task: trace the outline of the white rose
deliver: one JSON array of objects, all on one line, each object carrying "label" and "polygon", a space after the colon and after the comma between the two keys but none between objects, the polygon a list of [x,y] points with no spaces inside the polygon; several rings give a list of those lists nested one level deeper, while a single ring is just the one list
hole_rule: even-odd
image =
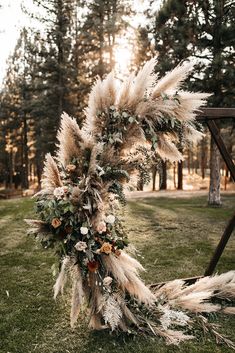
[{"label": "white rose", "polygon": [[106,218],[106,223],[108,223],[113,224],[115,221],[115,216],[113,215],[108,215]]},{"label": "white rose", "polygon": [[85,251],[87,247],[87,246],[86,242],[80,241],[78,242],[77,242],[75,246],[76,250],[80,251],[84,251],[85,253]]},{"label": "white rose", "polygon": [[108,276],[104,278],[103,281],[103,285],[106,287],[110,286],[111,282],[112,284],[113,279],[109,276]]},{"label": "white rose", "polygon": [[64,195],[64,188],[62,187],[57,187],[59,188],[55,188],[53,193],[54,195],[57,199],[61,199]]},{"label": "white rose", "polygon": [[84,235],[88,234],[88,228],[86,227],[80,227],[80,231],[82,235]]}]

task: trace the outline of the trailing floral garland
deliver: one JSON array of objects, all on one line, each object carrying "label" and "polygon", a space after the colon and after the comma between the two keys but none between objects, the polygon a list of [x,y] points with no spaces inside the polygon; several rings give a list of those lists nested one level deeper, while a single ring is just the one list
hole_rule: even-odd
[{"label": "trailing floral garland", "polygon": [[61,122],[61,127],[58,133],[58,148],[56,161],[49,153],[46,157],[41,191],[36,195],[36,210],[40,220],[27,220],[31,227],[30,231],[42,244],[44,248],[55,247],[60,257],[61,263],[60,273],[54,287],[55,298],[62,291],[69,274],[72,280],[71,326],[74,326],[79,314],[80,308],[86,300],[90,314],[90,327],[96,329],[107,327],[113,330],[147,333],[164,337],[168,343],[178,344],[181,340],[192,339],[192,326],[200,324],[204,329],[208,330],[232,347],[232,342],[218,334],[214,327],[210,325],[202,313],[221,311],[234,314],[234,309],[230,306],[225,308],[218,304],[210,303],[208,299],[219,297],[232,299],[235,295],[235,272],[231,271],[223,275],[201,279],[189,287],[181,280],[172,281],[158,288],[153,292],[143,283],[139,276],[139,271],[143,270],[142,265],[128,253],[128,241],[119,216],[119,206],[125,204],[124,184],[128,183],[132,175],[138,172],[141,178],[147,180],[149,169],[161,159],[178,160],[183,159],[178,147],[201,137],[199,127],[194,118],[196,110],[205,102],[207,94],[178,91],[180,85],[191,69],[191,64],[182,64],[157,83],[153,73],[155,59],[145,65],[135,78],[132,74],[118,89],[112,73],[103,81],[98,80],[92,90],[86,112],[87,117],[83,129],[79,128],[75,120],[64,113]]}]

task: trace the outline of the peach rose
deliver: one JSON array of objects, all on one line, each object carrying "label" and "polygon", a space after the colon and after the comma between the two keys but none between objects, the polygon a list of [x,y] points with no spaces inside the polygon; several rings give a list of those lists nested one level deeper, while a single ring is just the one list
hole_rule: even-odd
[{"label": "peach rose", "polygon": [[97,229],[96,229],[99,234],[106,232],[106,223],[103,221],[99,222],[99,223],[97,227]]},{"label": "peach rose", "polygon": [[68,164],[66,167],[66,171],[69,172],[74,172],[76,168],[77,167],[73,164]]},{"label": "peach rose", "polygon": [[104,253],[109,254],[112,252],[112,245],[110,243],[106,242],[104,242],[99,250]]},{"label": "peach rose", "polygon": [[61,223],[60,219],[57,218],[53,218],[51,224],[54,228],[58,228],[61,224]]}]

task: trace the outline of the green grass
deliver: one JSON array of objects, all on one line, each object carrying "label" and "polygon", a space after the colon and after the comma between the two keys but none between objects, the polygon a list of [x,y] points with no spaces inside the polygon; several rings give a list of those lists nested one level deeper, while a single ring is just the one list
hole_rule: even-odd
[{"label": "green grass", "polygon": [[[178,347],[168,346],[160,339],[137,337],[128,337],[111,335],[107,332],[92,332],[88,330],[84,314],[73,332],[69,325],[69,306],[67,295],[55,302],[52,297],[52,289],[54,282],[51,268],[55,259],[52,250],[43,251],[34,240],[26,236],[26,226],[22,219],[33,217],[33,201],[28,199],[0,201],[0,274],[1,278],[0,295],[0,353],[89,353],[93,352],[114,353],[164,353],[178,352],[191,353],[195,352],[202,353],[212,353],[232,352],[226,346],[217,346],[212,339],[205,339],[201,336],[196,340],[182,344]],[[148,270],[142,275],[147,283],[158,282],[165,280],[202,274],[228,220],[233,213],[234,203],[234,196],[223,196],[223,207],[218,209],[207,208],[205,197],[186,199],[153,198],[130,201],[123,214],[126,218],[126,226],[131,241],[141,253],[140,260]],[[234,269],[234,253],[235,243],[232,237],[217,267],[218,272]],[[235,318],[220,316],[214,319],[223,326],[220,331],[227,333],[229,337],[234,339],[235,323]]]}]

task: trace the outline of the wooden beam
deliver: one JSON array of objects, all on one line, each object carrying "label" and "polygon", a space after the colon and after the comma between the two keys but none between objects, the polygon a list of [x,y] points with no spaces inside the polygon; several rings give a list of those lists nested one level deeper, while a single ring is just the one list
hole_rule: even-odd
[{"label": "wooden beam", "polygon": [[214,118],[215,119],[234,118],[235,116],[235,108],[202,108],[198,114],[197,113],[197,118],[198,120],[202,120],[202,118],[210,119]]},{"label": "wooden beam", "polygon": [[227,166],[228,170],[229,170],[234,181],[235,181],[235,166],[231,157],[226,147],[220,134],[220,132],[214,120],[208,120],[206,123],[212,135],[213,139],[214,139],[221,154]]},{"label": "wooden beam", "polygon": [[222,236],[218,245],[207,268],[205,272],[204,276],[208,276],[212,275],[219,260],[230,237],[235,227],[235,213],[227,225]]},{"label": "wooden beam", "polygon": [[[196,277],[192,277],[180,279],[180,280],[184,281],[187,285],[190,285],[194,283],[199,279],[203,277],[204,276],[194,276]],[[159,287],[159,288],[169,282],[171,281],[165,281],[167,282],[162,282],[151,284],[148,286],[151,288]]]}]

